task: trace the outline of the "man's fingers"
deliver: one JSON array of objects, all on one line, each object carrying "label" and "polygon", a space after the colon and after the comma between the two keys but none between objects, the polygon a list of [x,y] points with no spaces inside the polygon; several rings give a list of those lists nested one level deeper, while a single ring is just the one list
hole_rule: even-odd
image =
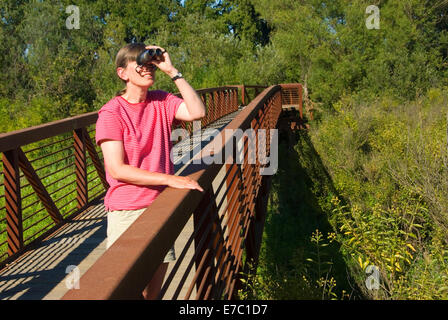
[{"label": "man's fingers", "polygon": [[204,191],[201,187],[197,182],[193,182],[195,183],[192,183],[191,188],[194,189],[198,190],[202,192]]},{"label": "man's fingers", "polygon": [[204,191],[200,185],[195,181],[190,179],[192,187],[192,189],[194,189],[198,190],[202,192],[204,192]]},{"label": "man's fingers", "polygon": [[188,177],[177,177],[180,178],[174,187],[181,188],[185,188],[193,190],[198,190],[202,192],[204,192],[203,188],[194,180]]}]

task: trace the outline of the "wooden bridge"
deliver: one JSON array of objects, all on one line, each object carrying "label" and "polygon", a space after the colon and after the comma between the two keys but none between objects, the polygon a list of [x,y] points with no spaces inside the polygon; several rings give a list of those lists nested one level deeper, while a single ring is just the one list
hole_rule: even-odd
[{"label": "wooden bridge", "polygon": [[285,84],[268,87],[240,85],[197,90],[208,110],[199,130],[191,123],[183,123],[178,128],[189,136],[174,143],[173,154],[176,174],[191,177],[201,185],[206,192],[167,188],[108,250],[105,249],[106,227],[106,215],[102,201],[108,186],[105,175],[101,151],[93,142],[97,112],[82,115],[0,135],[0,151],[3,155],[1,166],[4,175],[0,181],[0,299],[140,299],[142,290],[152,277],[169,248],[175,245],[177,260],[170,264],[158,299],[234,299],[243,272],[258,259],[272,175],[275,171],[271,151],[271,142],[275,143],[276,128],[287,130],[303,124],[302,99],[302,88],[300,84]]}]

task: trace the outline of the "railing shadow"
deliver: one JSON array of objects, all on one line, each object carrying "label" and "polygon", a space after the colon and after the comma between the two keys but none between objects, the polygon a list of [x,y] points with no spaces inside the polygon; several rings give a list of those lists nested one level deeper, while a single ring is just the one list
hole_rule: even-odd
[{"label": "railing shadow", "polygon": [[58,295],[62,296],[62,294],[69,289],[63,287],[59,289],[60,293],[55,293],[47,297],[67,276],[67,267],[72,266],[80,266],[80,263],[97,248],[106,237],[106,221],[103,206],[98,202],[95,204],[100,206],[84,217],[67,223],[54,237],[42,241],[37,249],[31,252],[15,263],[14,273],[10,274],[7,270],[2,274],[0,284],[0,299],[35,300],[40,300],[46,298],[52,299]]}]

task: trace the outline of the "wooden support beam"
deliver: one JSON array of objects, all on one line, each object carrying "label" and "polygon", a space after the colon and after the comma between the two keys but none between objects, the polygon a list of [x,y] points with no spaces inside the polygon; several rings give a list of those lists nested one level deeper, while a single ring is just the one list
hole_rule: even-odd
[{"label": "wooden support beam", "polygon": [[22,213],[20,185],[19,159],[18,149],[3,152],[3,171],[4,177],[5,197],[6,219],[7,225],[6,225],[8,248],[8,255],[10,256],[16,253],[23,248],[23,236]]},{"label": "wooden support beam", "polygon": [[42,203],[52,219],[55,223],[59,223],[63,221],[63,218],[55,204],[51,198],[48,192],[38,176],[35,171],[31,164],[24,153],[20,147],[18,150],[19,164],[20,168],[29,182],[33,189],[36,194]]},{"label": "wooden support beam", "polygon": [[81,129],[77,129],[73,131],[74,141],[75,167],[76,180],[77,200],[77,208],[79,209],[86,208],[88,203],[88,189],[87,172],[86,149],[86,134],[85,130]]}]

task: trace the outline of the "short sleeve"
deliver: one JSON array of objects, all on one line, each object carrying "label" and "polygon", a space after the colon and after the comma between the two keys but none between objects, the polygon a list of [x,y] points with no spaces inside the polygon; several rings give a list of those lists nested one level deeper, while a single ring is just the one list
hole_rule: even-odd
[{"label": "short sleeve", "polygon": [[168,93],[168,94],[165,101],[168,112],[169,118],[170,119],[172,124],[175,126],[181,122],[181,121],[175,119],[175,116],[179,107],[184,101],[184,100],[171,93]]},{"label": "short sleeve", "polygon": [[96,134],[95,139],[98,146],[100,141],[105,139],[123,141],[123,128],[120,120],[117,115],[112,112],[105,110],[100,110],[98,114],[98,119],[96,123]]}]

